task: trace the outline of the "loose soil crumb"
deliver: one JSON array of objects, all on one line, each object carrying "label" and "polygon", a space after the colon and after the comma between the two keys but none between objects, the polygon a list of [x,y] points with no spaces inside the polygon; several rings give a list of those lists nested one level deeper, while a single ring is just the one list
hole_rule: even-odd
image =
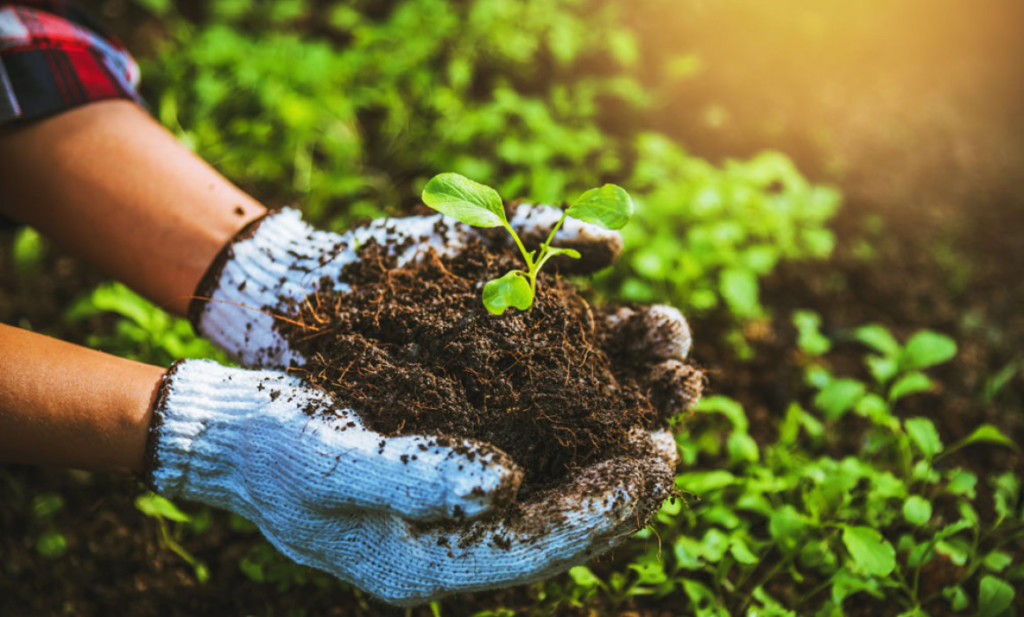
[{"label": "loose soil crumb", "polygon": [[[613,331],[570,284],[542,272],[538,296],[531,311],[510,310],[500,316],[489,315],[480,300],[482,283],[520,266],[515,255],[473,243],[456,258],[441,258],[432,253],[416,264],[399,268],[381,247],[371,242],[361,250],[361,260],[345,268],[340,279],[351,286],[351,292],[317,292],[302,302],[274,309],[294,317],[295,324],[280,320],[278,326],[292,347],[308,358],[307,365],[290,369],[313,385],[331,392],[338,401],[360,411],[369,427],[387,435],[418,434],[472,438],[501,448],[524,469],[525,477],[520,496],[555,485],[573,471],[614,457],[636,457],[636,429],[652,429],[699,397],[702,374],[683,362],[655,371],[619,340],[624,328]],[[658,375],[657,384],[650,381],[651,373]]]}]

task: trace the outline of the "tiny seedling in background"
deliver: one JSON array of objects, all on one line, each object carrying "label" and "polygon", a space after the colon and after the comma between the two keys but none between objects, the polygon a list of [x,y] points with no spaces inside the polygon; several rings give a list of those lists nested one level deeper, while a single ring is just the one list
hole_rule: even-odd
[{"label": "tiny seedling in background", "polygon": [[512,270],[504,275],[485,284],[483,292],[483,303],[489,312],[500,316],[509,306],[525,311],[532,306],[536,292],[536,281],[539,271],[549,259],[558,255],[565,255],[576,259],[580,258],[579,251],[551,246],[551,242],[566,218],[570,217],[611,230],[620,229],[628,222],[633,212],[632,200],[627,192],[617,185],[609,184],[586,191],[568,206],[543,243],[535,251],[528,251],[506,217],[502,200],[494,189],[454,173],[443,173],[432,178],[426,185],[422,193],[422,199],[425,204],[443,214],[475,227],[504,227],[510,234],[518,247],[527,266],[527,270]]}]

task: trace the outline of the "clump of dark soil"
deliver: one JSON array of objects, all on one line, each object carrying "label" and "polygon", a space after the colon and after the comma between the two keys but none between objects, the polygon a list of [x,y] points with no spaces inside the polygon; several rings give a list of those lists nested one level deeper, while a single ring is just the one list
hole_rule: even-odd
[{"label": "clump of dark soil", "polygon": [[279,307],[296,320],[277,324],[292,346],[308,359],[306,366],[291,369],[313,385],[331,392],[338,401],[360,411],[369,427],[388,435],[419,434],[472,438],[490,443],[510,455],[524,470],[523,494],[554,485],[574,470],[617,456],[636,456],[636,442],[630,434],[657,426],[698,398],[703,375],[685,363],[669,375],[653,370],[621,336],[634,336],[636,328],[608,326],[605,319],[567,282],[542,273],[537,298],[531,311],[510,310],[498,317],[487,313],[480,299],[482,283],[520,266],[513,254],[474,244],[455,258],[442,258],[432,253],[413,265],[401,267],[377,244],[369,244],[361,249],[361,260],[345,268],[340,279],[351,286],[349,293],[319,292],[290,307]]}]

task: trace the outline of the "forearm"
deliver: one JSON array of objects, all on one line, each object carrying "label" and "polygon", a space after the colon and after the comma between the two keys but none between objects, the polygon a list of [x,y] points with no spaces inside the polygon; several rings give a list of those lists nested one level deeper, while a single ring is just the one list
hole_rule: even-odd
[{"label": "forearm", "polygon": [[221,248],[245,225],[265,213],[264,208],[192,153],[134,103],[119,100],[94,103],[0,134],[0,213],[33,226],[77,254],[174,313],[184,316],[197,284]]},{"label": "forearm", "polygon": [[57,465],[97,471],[138,472],[142,470],[153,397],[165,371],[161,368],[119,358],[37,334],[0,324],[0,460],[8,462]]}]

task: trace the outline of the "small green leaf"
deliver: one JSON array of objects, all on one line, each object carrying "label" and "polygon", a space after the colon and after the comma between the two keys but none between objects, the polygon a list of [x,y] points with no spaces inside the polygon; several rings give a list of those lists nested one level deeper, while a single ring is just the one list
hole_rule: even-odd
[{"label": "small green leaf", "polygon": [[667,581],[668,577],[665,572],[663,563],[653,560],[646,560],[641,563],[632,563],[627,567],[638,574],[636,584],[641,585],[657,585]]},{"label": "small green leaf", "polygon": [[843,528],[842,539],[854,562],[859,568],[868,573],[877,576],[888,576],[895,567],[895,549],[876,529],[860,526],[848,526]]},{"label": "small green leaf", "polygon": [[916,370],[943,363],[949,360],[955,356],[957,349],[956,343],[950,337],[928,330],[915,333],[905,346],[902,365],[905,370]]},{"label": "small green leaf", "polygon": [[785,505],[771,513],[769,520],[769,531],[772,537],[780,542],[781,547],[787,550],[792,550],[797,547],[806,532],[807,526],[806,520],[792,505]]},{"label": "small green leaf", "polygon": [[837,605],[841,605],[845,599],[857,593],[864,592],[877,598],[881,598],[882,594],[879,587],[877,579],[854,575],[845,569],[838,569],[833,576],[831,580],[832,586],[832,596],[833,602]]},{"label": "small green leaf", "polygon": [[871,355],[866,358],[865,362],[872,375],[879,384],[884,384],[894,377],[899,371],[898,361],[891,357],[887,357]]},{"label": "small green leaf", "polygon": [[1017,497],[1020,491],[1020,481],[1013,472],[1006,472],[996,477],[991,481],[994,489],[993,497],[996,514],[1000,517],[1011,517],[1016,509]]},{"label": "small green leaf", "polygon": [[955,612],[960,612],[969,606],[969,598],[964,590],[960,585],[956,586],[950,586],[943,588],[942,595],[950,604],[951,609]]},{"label": "small green leaf", "polygon": [[738,562],[747,565],[751,565],[759,562],[757,555],[752,552],[745,540],[738,536],[733,536],[730,541],[730,545],[729,552]]},{"label": "small green leaf", "polygon": [[967,541],[962,538],[951,538],[935,542],[934,549],[937,553],[946,557],[956,566],[964,566],[966,563],[972,551],[972,547]]},{"label": "small green leaf", "polygon": [[65,553],[67,549],[67,543],[65,537],[61,534],[55,531],[48,531],[40,535],[36,543],[36,547],[39,554],[47,558],[55,558],[59,557]]},{"label": "small green leaf", "polygon": [[856,405],[866,392],[866,388],[864,384],[854,379],[842,378],[828,383],[815,397],[814,402],[817,407],[821,409],[826,419],[833,420],[838,418]]},{"label": "small green leaf", "polygon": [[571,248],[557,247],[550,247],[548,251],[548,255],[552,257],[560,255],[564,255],[571,258],[576,259],[581,259],[581,254],[577,251]]},{"label": "small green leaf", "polygon": [[921,453],[930,458],[942,451],[943,445],[933,422],[926,418],[917,417],[908,419],[904,423],[907,433],[914,445],[918,448]]},{"label": "small green leaf", "polygon": [[193,569],[197,580],[200,584],[204,584],[208,582],[210,578],[209,568],[202,562],[197,562],[193,564]]},{"label": "small green leaf", "polygon": [[162,517],[177,522],[189,522],[192,518],[180,510],[174,503],[163,497],[154,493],[147,493],[136,498],[135,503],[136,507],[142,512],[148,516],[153,517]]},{"label": "small green leaf", "polygon": [[973,500],[976,495],[975,487],[977,483],[977,476],[970,472],[958,469],[952,472],[948,485],[945,490],[954,495],[961,495]]},{"label": "small green leaf", "polygon": [[759,449],[755,440],[745,432],[733,431],[727,439],[727,449],[730,459],[733,463],[752,462],[757,462],[759,459]]},{"label": "small green leaf", "polygon": [[910,523],[916,526],[923,526],[931,519],[932,513],[932,506],[929,501],[918,495],[912,495],[903,503],[903,510],[904,518]]},{"label": "small green leaf", "polygon": [[960,447],[980,442],[994,443],[1017,449],[1017,445],[997,428],[990,424],[983,424],[973,431],[972,433],[957,444]]},{"label": "small green leaf", "polygon": [[675,541],[673,545],[673,552],[676,559],[676,564],[678,568],[692,570],[700,568],[702,564],[701,557],[701,549],[700,542],[695,539],[685,535],[680,535]]},{"label": "small green leaf", "polygon": [[984,568],[994,572],[1001,572],[1013,562],[1013,557],[1007,552],[999,550],[994,550],[985,557],[983,561]]},{"label": "small green leaf", "polygon": [[575,566],[568,571],[569,575],[577,586],[588,588],[600,585],[601,581],[590,569],[585,566]]},{"label": "small green leaf", "polygon": [[620,229],[627,224],[634,211],[633,203],[628,193],[619,186],[612,184],[606,184],[601,187],[588,190],[571,203],[567,211],[568,216],[612,230]]},{"label": "small green leaf", "polygon": [[509,272],[499,278],[489,281],[485,285],[483,291],[483,302],[486,308],[491,314],[500,315],[509,307],[514,307],[520,310],[527,310],[533,303],[533,292],[527,279],[518,272]]},{"label": "small green leaf", "polygon": [[241,559],[238,564],[240,569],[246,577],[255,582],[260,583],[264,582],[266,577],[264,570],[263,563],[253,559],[249,555]]},{"label": "small green leaf", "polygon": [[433,177],[424,187],[421,197],[425,204],[447,216],[476,227],[490,227],[501,226],[507,220],[500,196],[494,189],[454,173],[443,173]]},{"label": "small green leaf", "polygon": [[893,402],[908,395],[932,389],[932,382],[925,374],[918,372],[912,372],[899,378],[892,386],[889,392],[889,400]]},{"label": "small green leaf", "polygon": [[900,347],[898,343],[891,333],[883,326],[879,324],[870,324],[857,328],[854,333],[854,339],[872,348],[885,356],[892,356],[898,354]]},{"label": "small green leaf", "polygon": [[1001,579],[987,574],[981,580],[979,588],[978,607],[980,617],[997,617],[1009,608],[1013,600],[1015,593],[1013,587]]},{"label": "small green leaf", "polygon": [[12,250],[12,260],[15,267],[20,270],[28,270],[33,268],[41,262],[45,252],[45,242],[41,235],[34,229],[30,227],[23,227],[14,235]]},{"label": "small green leaf", "polygon": [[743,431],[747,431],[749,423],[741,404],[733,399],[723,395],[712,395],[701,399],[696,406],[696,411],[704,413],[719,413],[726,417],[733,425],[736,430]]},{"label": "small green leaf", "polygon": [[797,344],[800,349],[811,356],[821,356],[830,350],[831,346],[830,340],[820,333],[821,318],[819,314],[813,311],[805,310],[794,311],[792,321],[798,332]]},{"label": "small green leaf", "polygon": [[736,267],[722,269],[719,275],[719,292],[732,312],[741,317],[756,317],[762,310],[759,300],[758,276],[752,270]]},{"label": "small green leaf", "polygon": [[49,518],[63,507],[64,501],[60,495],[55,493],[45,493],[34,497],[32,505],[33,515],[38,519],[42,519]]}]

